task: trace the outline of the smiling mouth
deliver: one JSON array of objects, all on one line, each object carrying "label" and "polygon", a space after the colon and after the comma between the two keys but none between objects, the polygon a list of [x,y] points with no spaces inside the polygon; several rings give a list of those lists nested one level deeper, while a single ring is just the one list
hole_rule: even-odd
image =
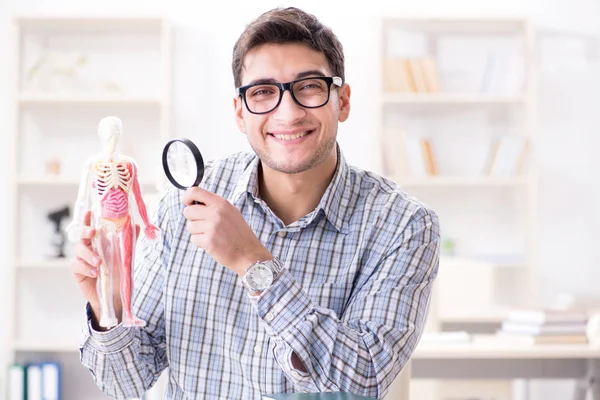
[{"label": "smiling mouth", "polygon": [[276,134],[270,133],[268,134],[280,140],[293,140],[301,138],[310,134],[314,132],[314,128],[313,130],[310,130],[293,134]]}]

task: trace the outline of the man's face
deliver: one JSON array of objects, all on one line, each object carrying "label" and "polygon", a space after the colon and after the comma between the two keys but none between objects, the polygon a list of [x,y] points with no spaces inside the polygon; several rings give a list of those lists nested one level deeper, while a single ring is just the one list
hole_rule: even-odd
[{"label": "man's face", "polygon": [[[264,165],[276,171],[291,174],[303,172],[318,166],[329,157],[335,157],[335,148],[338,122],[344,122],[348,117],[350,109],[350,87],[344,84],[341,88],[331,84],[331,94],[327,104],[319,108],[305,108],[295,103],[289,91],[285,92],[279,106],[269,113],[260,115],[250,113],[239,96],[234,99],[236,122],[240,130],[247,135],[250,145],[259,157]],[[255,48],[246,55],[242,72],[242,86],[261,80],[271,80],[275,82],[284,83],[298,79],[308,72],[314,71],[306,76],[333,76],[324,55],[301,44],[265,44]]]}]

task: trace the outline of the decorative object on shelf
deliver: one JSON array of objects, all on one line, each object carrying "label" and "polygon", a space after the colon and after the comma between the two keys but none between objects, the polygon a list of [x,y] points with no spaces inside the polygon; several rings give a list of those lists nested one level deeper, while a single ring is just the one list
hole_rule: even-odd
[{"label": "decorative object on shelf", "polygon": [[56,92],[67,92],[86,91],[84,80],[81,72],[88,60],[87,56],[77,53],[66,53],[54,51],[43,53],[27,73],[27,79],[28,89],[37,91]]},{"label": "decorative object on shelf", "polygon": [[106,92],[119,94],[123,93],[123,88],[122,90],[121,86],[114,82],[105,82],[102,86],[103,88]]},{"label": "decorative object on shelf", "polygon": [[83,170],[74,212],[74,218],[67,228],[70,241],[77,242],[81,236],[86,212],[91,209],[91,226],[97,231],[92,241],[93,250],[101,259],[97,284],[97,291],[101,309],[99,325],[108,328],[118,324],[113,302],[113,294],[117,292],[113,287],[113,277],[118,273],[119,291],[122,306],[122,321],[124,326],[133,327],[145,326],[146,322],[136,317],[131,310],[131,302],[133,289],[132,280],[132,266],[135,243],[136,228],[131,214],[132,206],[129,202],[134,201],[145,226],[144,233],[148,239],[153,240],[157,237],[158,228],[150,223],[139,182],[136,162],[130,157],[116,153],[117,143],[122,134],[122,121],[115,117],[106,117],[99,122],[98,133],[103,145],[103,151],[87,160]]},{"label": "decorative object on shelf", "polygon": [[454,256],[455,254],[455,247],[456,245],[453,239],[448,237],[444,237],[442,240],[441,247],[441,251],[442,255],[449,256]]},{"label": "decorative object on shelf", "polygon": [[586,329],[586,336],[589,343],[596,346],[600,344],[600,312],[593,312],[589,317],[587,322]]},{"label": "decorative object on shelf", "polygon": [[57,250],[53,256],[55,258],[65,258],[64,246],[66,241],[64,232],[61,228],[62,221],[70,216],[70,210],[69,206],[65,206],[65,207],[49,213],[47,216],[50,221],[54,224],[54,231],[52,237],[52,244],[55,248]]},{"label": "decorative object on shelf", "polygon": [[56,157],[51,157],[53,158],[48,159],[46,163],[46,171],[47,175],[52,176],[59,176],[61,171],[61,162],[60,158]]}]

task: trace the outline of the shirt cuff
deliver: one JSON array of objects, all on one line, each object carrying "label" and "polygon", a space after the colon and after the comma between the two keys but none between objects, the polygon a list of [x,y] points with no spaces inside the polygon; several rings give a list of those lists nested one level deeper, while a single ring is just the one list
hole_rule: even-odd
[{"label": "shirt cuff", "polygon": [[109,330],[104,332],[100,332],[93,329],[91,318],[91,308],[88,302],[86,308],[87,320],[83,329],[83,333],[81,347],[87,344],[95,350],[104,353],[111,353],[118,352],[131,345],[135,337],[135,329],[124,327],[121,323]]},{"label": "shirt cuff", "polygon": [[314,305],[308,296],[287,269],[283,269],[282,273],[274,284],[259,296],[250,296],[251,301],[259,317],[264,323],[265,329],[270,336],[281,336],[283,332],[303,321],[308,314],[314,309]]}]

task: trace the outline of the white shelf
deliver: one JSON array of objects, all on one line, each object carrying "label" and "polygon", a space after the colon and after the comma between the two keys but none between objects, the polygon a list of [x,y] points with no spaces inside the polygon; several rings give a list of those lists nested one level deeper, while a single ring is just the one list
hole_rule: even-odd
[{"label": "white shelf", "polygon": [[474,335],[472,342],[439,344],[427,343],[419,343],[413,357],[417,359],[529,359],[554,359],[558,358],[571,359],[584,359],[600,357],[600,347],[589,344],[570,344],[560,345],[556,344],[538,345],[523,344],[496,338],[492,335]]},{"label": "white shelf", "polygon": [[154,28],[152,29],[158,29],[162,27],[164,22],[163,18],[157,17],[117,16],[57,16],[48,15],[44,16],[32,16],[17,18],[15,23],[24,28],[31,28],[60,30],[75,29],[79,31],[94,30],[101,28],[107,29],[108,28],[125,28],[129,30]]},{"label": "white shelf", "polygon": [[434,33],[469,33],[467,34],[500,33],[505,34],[516,33],[525,29],[528,21],[523,16],[507,17],[469,16],[447,16],[441,15],[439,16],[390,16],[383,19],[383,25],[385,29],[397,28]]},{"label": "white shelf", "polygon": [[492,258],[488,259],[481,257],[457,256],[442,255],[440,258],[440,264],[445,268],[450,268],[470,265],[479,268],[522,268],[526,267],[525,261],[520,262],[514,261],[504,261],[500,259],[496,260]]},{"label": "white shelf", "polygon": [[140,106],[146,106],[159,107],[161,104],[161,99],[157,97],[143,96],[129,96],[114,94],[82,94],[36,93],[24,93],[19,96],[19,103],[21,106],[46,105],[82,105],[95,106],[99,105]]},{"label": "white shelf", "polygon": [[14,348],[16,351],[39,352],[74,352],[78,351],[78,343],[74,342],[75,343],[50,343],[38,342],[20,341],[14,344]]},{"label": "white shelf", "polygon": [[390,179],[396,182],[401,186],[407,186],[416,187],[423,186],[427,187],[446,186],[466,186],[489,187],[495,187],[518,186],[525,185],[528,181],[527,177],[522,177],[502,178],[479,176],[470,177],[466,176],[462,177],[458,176],[428,176],[430,177],[416,178],[402,178],[402,179],[390,177]]},{"label": "white shelf", "polygon": [[441,323],[452,324],[501,324],[507,317],[508,319],[509,310],[490,310],[490,311],[470,313],[462,315],[458,313],[454,314],[440,315],[437,317]]},{"label": "white shelf", "polygon": [[66,269],[70,268],[70,264],[72,260],[69,258],[65,258],[61,259],[40,259],[30,260],[22,259],[17,262],[17,267],[23,269]]},{"label": "white shelf", "polygon": [[[24,187],[33,187],[38,186],[42,187],[53,186],[69,186],[78,187],[80,182],[76,179],[59,177],[40,177],[22,176],[17,179],[17,184]],[[140,185],[145,188],[151,188],[156,186],[156,182],[152,181],[145,180],[140,182]]]},{"label": "white shelf", "polygon": [[436,104],[519,104],[526,101],[525,96],[508,96],[479,93],[400,93],[383,93],[383,100],[384,104],[428,104],[426,105]]}]

